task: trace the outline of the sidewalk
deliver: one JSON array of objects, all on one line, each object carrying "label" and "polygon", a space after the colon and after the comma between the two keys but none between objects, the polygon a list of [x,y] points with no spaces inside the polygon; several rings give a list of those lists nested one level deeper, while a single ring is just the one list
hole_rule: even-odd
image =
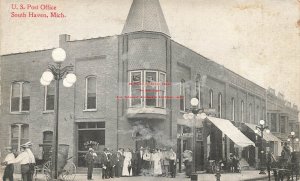
[{"label": "sidewalk", "polygon": [[[244,171],[241,173],[225,173],[221,175],[221,181],[249,181],[253,180],[254,181],[262,180],[267,181],[269,176],[265,175],[260,175],[258,170],[254,170],[252,171]],[[185,173],[178,173],[176,177],[177,178],[163,177],[139,176],[135,177],[124,177],[118,178],[106,179],[104,180],[111,181],[169,181],[190,181],[190,178],[186,178],[184,174]],[[215,181],[216,179],[215,175],[213,174],[198,174],[198,181]],[[85,181],[87,180],[86,175],[87,174],[76,174],[74,181]],[[98,173],[94,173],[93,176],[93,180],[95,181],[102,180],[102,176]],[[38,181],[42,181],[46,179],[44,177],[42,174],[38,174],[37,178],[34,180]],[[20,173],[13,176],[15,177],[14,181],[19,181],[21,177]]]}]

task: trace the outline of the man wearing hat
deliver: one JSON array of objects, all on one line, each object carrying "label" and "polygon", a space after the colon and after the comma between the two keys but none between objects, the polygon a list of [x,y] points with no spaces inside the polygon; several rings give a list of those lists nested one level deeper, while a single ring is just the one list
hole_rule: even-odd
[{"label": "man wearing hat", "polygon": [[20,146],[21,148],[20,150],[21,152],[15,159],[11,160],[5,162],[5,164],[10,165],[8,164],[19,163],[21,164],[21,169],[22,181],[32,181],[32,176],[31,178],[29,163],[30,163],[30,159],[29,154],[24,150],[29,147],[27,146],[29,145],[24,144]]},{"label": "man wearing hat", "polygon": [[94,152],[93,148],[89,148],[88,152],[85,156],[85,158],[88,170],[87,177],[88,180],[92,180],[92,176],[94,164],[95,159],[97,156],[98,155]]},{"label": "man wearing hat", "polygon": [[111,157],[111,153],[110,153],[108,148],[104,148],[104,152],[101,156],[102,170],[102,179],[108,179],[111,175],[112,162]]},{"label": "man wearing hat", "polygon": [[34,169],[35,165],[35,158],[31,150],[32,143],[30,141],[28,142],[27,142],[23,145],[26,145],[25,151],[28,153],[29,157],[29,161],[30,175],[31,178],[29,179],[33,180]]},{"label": "man wearing hat", "polygon": [[[6,164],[6,165],[3,176],[3,181],[6,181],[6,179],[9,179],[9,181],[13,181],[13,179],[14,165],[12,164]],[[5,158],[4,163],[8,162],[15,159],[15,157],[13,153],[12,152],[12,147],[6,147],[5,149],[8,153]]]}]

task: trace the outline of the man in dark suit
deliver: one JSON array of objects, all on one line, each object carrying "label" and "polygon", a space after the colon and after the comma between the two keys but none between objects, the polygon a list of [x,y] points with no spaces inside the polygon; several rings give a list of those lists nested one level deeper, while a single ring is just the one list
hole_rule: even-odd
[{"label": "man in dark suit", "polygon": [[88,170],[87,177],[88,180],[92,180],[92,176],[94,164],[95,159],[97,155],[96,154],[92,148],[91,149],[90,147],[88,152],[85,156],[85,158]]},{"label": "man in dark suit", "polygon": [[110,172],[109,174],[111,161],[110,158],[109,153],[107,148],[104,148],[103,153],[101,156],[102,172],[102,179],[103,179],[109,178]]},{"label": "man in dark suit", "polygon": [[136,155],[137,153],[137,174],[140,175],[141,173],[141,171],[143,168],[144,163],[143,165],[144,162],[143,158],[144,152],[144,148],[142,147],[138,150],[137,151]]}]

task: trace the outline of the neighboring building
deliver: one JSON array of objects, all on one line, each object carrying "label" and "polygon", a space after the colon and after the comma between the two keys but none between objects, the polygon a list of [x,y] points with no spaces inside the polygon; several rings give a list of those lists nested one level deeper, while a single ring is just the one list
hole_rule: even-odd
[{"label": "neighboring building", "polygon": [[[267,96],[268,103],[267,107],[268,111],[268,121],[270,129],[271,132],[275,135],[281,140],[282,140],[282,144],[288,140],[288,136],[290,135],[292,131],[295,132],[295,136],[296,138],[300,138],[299,131],[299,116],[298,118],[299,111],[297,105],[293,105],[289,102],[284,99],[284,95],[282,93],[278,92],[276,96],[275,91],[275,90],[271,88],[270,87],[267,91],[268,98]],[[294,149],[299,151],[299,142],[295,142],[294,144],[295,148]],[[280,155],[282,145],[277,145],[278,155]]]},{"label": "neighboring building", "polygon": [[[141,146],[153,148],[158,147],[171,147],[176,148],[179,156],[183,150],[191,149],[192,142],[189,134],[191,130],[190,124],[183,119],[183,115],[190,107],[190,98],[197,97],[200,101],[199,108],[210,108],[216,110],[215,116],[222,119],[211,120],[197,127],[197,137],[196,141],[197,155],[197,169],[203,169],[208,157],[214,160],[227,158],[232,151],[240,154],[253,164],[257,158],[258,149],[252,146],[245,147],[242,152],[230,139],[237,139],[232,137],[226,132],[233,127],[223,127],[213,121],[230,121],[255,143],[256,139],[254,132],[250,129],[251,125],[256,125],[262,119],[266,119],[266,89],[244,78],[222,66],[172,40],[158,0],[134,0],[121,35],[72,41],[69,35],[60,35],[59,46],[67,51],[67,58],[63,65],[74,64],[74,72],[77,76],[77,81],[74,86],[70,88],[60,87],[59,124],[59,143],[70,144],[70,155],[74,156],[74,161],[79,167],[84,166],[84,156],[91,145],[99,152],[106,146],[114,150],[121,147],[137,149]],[[2,114],[0,120],[0,148],[10,144],[16,149],[24,142],[31,140],[34,144],[33,148],[34,152],[39,159],[48,159],[53,135],[54,103],[54,82],[44,88],[39,81],[48,64],[52,63],[51,56],[52,49],[38,51],[3,55],[1,59],[2,69],[1,76],[3,103],[1,108]],[[290,117],[294,122],[298,122],[298,117]],[[162,99],[158,96],[170,96]],[[246,141],[250,140],[246,137],[241,142]],[[244,136],[240,131],[236,129],[238,133]]]}]

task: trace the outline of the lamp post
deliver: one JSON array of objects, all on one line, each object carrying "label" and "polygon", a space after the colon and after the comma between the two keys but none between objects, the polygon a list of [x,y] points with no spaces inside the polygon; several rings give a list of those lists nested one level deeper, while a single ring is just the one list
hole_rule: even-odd
[{"label": "lamp post", "polygon": [[296,138],[295,133],[293,130],[288,137],[290,137],[286,140],[290,142],[291,140],[292,148],[292,152],[294,152],[294,141],[298,142],[299,140],[300,139]]},{"label": "lamp post", "polygon": [[[185,113],[183,116],[184,119],[193,121],[192,126],[192,175],[196,175],[195,161],[196,157],[196,148],[195,144],[196,140],[195,129],[196,131],[196,119],[199,120],[204,120],[207,116],[204,112],[200,112],[204,109],[200,109],[198,108],[199,100],[196,98],[192,98],[190,102],[192,107],[190,108],[191,112],[189,113]],[[196,179],[191,177],[192,181],[194,179]]]},{"label": "lamp post", "polygon": [[270,133],[270,129],[269,131],[268,126],[265,126],[265,122],[264,120],[260,120],[259,125],[256,126],[255,134],[256,133],[257,135],[260,131],[261,135],[261,143],[260,147],[261,145],[260,162],[260,173],[258,174],[266,174],[264,170],[265,170],[264,167],[265,163],[264,165],[264,153],[263,142],[264,130],[266,130],[266,133]]},{"label": "lamp post", "polygon": [[65,77],[63,81],[63,85],[66,87],[71,87],[76,81],[76,75],[68,72],[73,71],[73,67],[72,65],[63,67],[61,66],[63,62],[66,58],[66,53],[64,49],[60,48],[57,48],[52,51],[52,57],[54,61],[55,65],[49,64],[48,66],[48,70],[45,71],[42,75],[40,82],[43,86],[47,86],[50,85],[51,81],[55,79],[55,105],[54,110],[55,114],[54,121],[54,138],[52,154],[52,178],[56,180],[58,177],[58,128],[59,106],[59,87],[60,81],[65,75]]}]

